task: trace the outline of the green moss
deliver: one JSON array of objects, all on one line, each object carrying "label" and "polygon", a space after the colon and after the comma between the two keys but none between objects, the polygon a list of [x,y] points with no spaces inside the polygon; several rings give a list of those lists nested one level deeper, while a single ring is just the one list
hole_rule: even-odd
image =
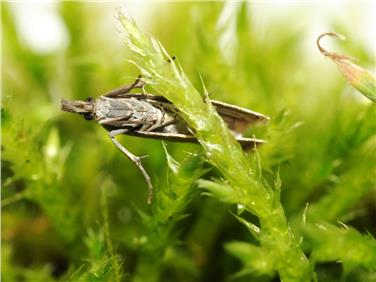
[{"label": "green moss", "polygon": [[[230,281],[314,280],[323,281],[375,281],[375,226],[374,222],[375,190],[375,105],[359,96],[318,52],[314,43],[306,45],[306,30],[299,16],[305,10],[287,11],[288,19],[281,14],[273,24],[262,29],[252,10],[260,7],[258,3],[236,3],[232,5],[220,2],[154,3],[147,22],[140,23],[155,39],[137,28],[134,22],[123,18],[126,30],[102,23],[116,22],[112,8],[102,3],[58,3],[56,13],[70,37],[69,46],[54,53],[41,54],[28,47],[19,33],[11,4],[2,2],[2,147],[2,278],[7,281]],[[176,105],[197,136],[200,145],[166,142],[168,155],[159,140],[147,140],[125,136],[118,139],[133,153],[140,156],[149,155],[143,162],[156,187],[155,200],[151,206],[146,204],[147,188],[140,172],[112,146],[106,131],[96,124],[59,111],[59,98],[84,99],[88,96],[97,96],[121,85],[131,83],[140,73],[141,68],[148,83],[146,91],[165,96]],[[252,152],[243,152],[213,108],[205,99],[208,97],[262,112],[271,118],[268,124],[250,128],[246,135],[264,139],[266,143]],[[372,65],[374,57],[362,41],[348,40],[343,53],[359,58],[362,66]],[[357,22],[349,28],[338,17],[332,29],[355,39]],[[125,48],[119,30],[128,33],[130,48]],[[352,18],[365,16],[349,8]],[[306,56],[311,49],[316,55]]]},{"label": "green moss", "polygon": [[[260,244],[277,257],[275,261],[276,267],[283,281],[309,281],[311,276],[309,263],[292,233],[288,228],[284,212],[280,202],[280,189],[273,189],[264,183],[257,176],[254,169],[224,122],[218,114],[208,100],[204,100],[183,71],[181,66],[177,63],[167,61],[170,57],[161,44],[155,39],[141,32],[133,21],[120,14],[120,20],[126,32],[128,45],[134,54],[134,62],[140,69],[143,75],[156,93],[164,96],[178,108],[184,118],[194,131],[196,137],[203,148],[207,161],[219,170],[228,184],[211,184],[207,182],[201,182],[201,186],[209,191],[212,195],[220,200],[244,206],[246,210],[258,216],[261,226],[259,240]],[[204,95],[208,97],[206,89]]]}]

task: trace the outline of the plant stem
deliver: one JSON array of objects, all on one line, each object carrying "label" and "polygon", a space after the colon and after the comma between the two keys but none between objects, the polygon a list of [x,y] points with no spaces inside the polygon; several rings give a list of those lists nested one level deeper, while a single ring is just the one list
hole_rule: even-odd
[{"label": "plant stem", "polygon": [[197,180],[207,170],[201,169],[204,161],[200,155],[192,155],[186,158],[180,165],[166,152],[169,169],[168,180],[166,184],[161,186],[156,192],[155,199],[152,204],[152,211],[150,215],[139,212],[145,229],[144,235],[145,241],[141,246],[140,255],[133,282],[154,281],[158,281],[162,270],[166,249],[171,246],[177,243],[173,230],[178,221],[185,217],[184,210],[196,194],[192,186]]},{"label": "plant stem", "polygon": [[227,192],[231,194],[238,205],[242,205],[250,212],[259,217],[261,227],[259,240],[262,246],[268,249],[277,259],[276,267],[283,281],[310,281],[312,276],[309,262],[300,248],[289,228],[279,197],[280,190],[273,190],[264,184],[255,174],[249,162],[231,133],[208,99],[205,101],[177,63],[171,59],[161,44],[155,39],[141,32],[133,21],[120,13],[119,17],[128,38],[127,43],[135,56],[134,62],[140,69],[146,82],[159,94],[164,96],[178,108],[181,115],[193,130],[197,139],[204,149],[207,161],[219,169],[230,188]]}]

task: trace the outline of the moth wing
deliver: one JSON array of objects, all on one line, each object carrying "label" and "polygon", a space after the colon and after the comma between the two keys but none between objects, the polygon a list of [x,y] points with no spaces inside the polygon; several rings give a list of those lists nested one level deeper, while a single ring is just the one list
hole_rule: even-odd
[{"label": "moth wing", "polygon": [[229,129],[237,133],[243,133],[252,125],[258,123],[267,122],[270,118],[260,113],[243,108],[218,101],[212,100],[211,102],[215,107],[220,116],[221,116],[228,125]]},{"label": "moth wing", "polygon": [[[189,143],[198,143],[197,139],[192,135],[186,134],[174,133],[174,134],[162,132],[144,131],[132,131],[134,132],[129,132],[125,134],[139,137],[157,139],[169,141],[173,141]],[[254,138],[236,137],[236,139],[240,144],[242,146],[243,150],[250,150],[264,143],[264,141],[260,139]]]},{"label": "moth wing", "polygon": [[141,100],[148,100],[165,103],[171,104],[172,103],[162,96],[155,95],[147,93],[124,93],[117,95],[116,98],[135,98]]},{"label": "moth wing", "polygon": [[248,150],[254,149],[256,146],[261,145],[265,143],[263,140],[255,138],[237,137],[236,138],[236,139],[240,144],[243,150],[247,151]]},{"label": "moth wing", "polygon": [[[247,109],[214,100],[211,100],[211,102],[214,106],[219,114],[224,120],[228,126],[230,130],[241,134],[245,132],[251,125],[258,123],[266,122],[270,119],[266,115]],[[156,103],[163,108],[168,111],[177,111],[173,104],[168,100],[162,96],[155,95],[146,93],[127,93],[121,95],[121,98],[130,98],[132,97],[143,100],[147,100],[153,104]]]}]

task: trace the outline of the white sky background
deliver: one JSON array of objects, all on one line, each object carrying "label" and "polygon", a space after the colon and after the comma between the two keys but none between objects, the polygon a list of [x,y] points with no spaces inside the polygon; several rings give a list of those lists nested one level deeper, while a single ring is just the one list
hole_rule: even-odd
[{"label": "white sky background", "polygon": [[[317,53],[316,49],[312,48],[312,44],[320,33],[330,31],[329,27],[333,20],[344,24],[348,30],[355,30],[350,39],[363,42],[371,54],[375,54],[376,30],[376,1],[369,1],[365,2],[357,1],[349,2],[341,1],[302,1],[298,2],[288,1],[279,1],[259,2],[252,3],[252,20],[262,36],[269,25],[275,24],[283,18],[292,23],[297,22],[300,29],[302,23],[306,30],[307,56],[311,52]],[[12,11],[15,17],[17,30],[23,42],[36,52],[41,54],[57,52],[67,47],[69,43],[68,33],[58,13],[58,3],[54,1],[11,2]],[[108,15],[108,23],[106,29],[116,37],[117,32],[115,14],[119,7],[143,26],[151,10],[158,6],[162,2],[154,1],[125,2],[100,2],[103,8]],[[230,2],[227,7],[230,13],[233,6],[237,6],[240,2]],[[330,51],[331,39],[324,43]],[[120,45],[120,37],[118,36]]]}]

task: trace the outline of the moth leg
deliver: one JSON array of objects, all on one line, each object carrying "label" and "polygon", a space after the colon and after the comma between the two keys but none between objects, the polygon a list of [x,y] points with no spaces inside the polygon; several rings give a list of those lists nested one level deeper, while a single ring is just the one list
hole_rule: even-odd
[{"label": "moth leg", "polygon": [[153,187],[151,181],[151,179],[142,165],[141,158],[132,154],[132,153],[128,151],[125,147],[121,145],[119,141],[115,139],[115,136],[125,133],[129,131],[129,129],[117,129],[109,132],[109,137],[110,135],[111,140],[119,150],[131,160],[139,169],[142,173],[147,183],[148,187],[148,197],[147,201],[149,205],[152,201],[153,195]]},{"label": "moth leg", "polygon": [[[124,117],[118,117],[114,118],[108,118],[101,120],[98,121],[99,124],[104,125],[112,125],[114,122],[124,120]],[[122,128],[121,130],[123,130]]]},{"label": "moth leg", "polygon": [[143,127],[143,130],[150,132],[158,129],[166,127],[172,124],[178,123],[180,118],[179,117],[179,116],[175,114],[172,117],[171,115],[166,118],[166,114],[167,115],[163,108],[157,107],[160,108],[163,113],[163,116],[160,121],[156,122],[148,127],[144,129]]},{"label": "moth leg", "polygon": [[115,98],[117,97],[121,97],[122,95],[127,94],[133,89],[138,88],[144,89],[145,84],[144,80],[143,82],[140,76],[135,80],[135,82],[129,85],[124,86],[106,93],[103,96]]},{"label": "moth leg", "polygon": [[147,131],[152,131],[169,126],[169,125],[178,123],[180,118],[177,115],[172,118],[172,119],[165,121],[164,122],[160,124],[156,124],[147,129]]},{"label": "moth leg", "polygon": [[145,88],[146,84],[147,83],[142,83],[144,84],[140,87],[141,89],[143,94],[147,94],[147,92]]}]

